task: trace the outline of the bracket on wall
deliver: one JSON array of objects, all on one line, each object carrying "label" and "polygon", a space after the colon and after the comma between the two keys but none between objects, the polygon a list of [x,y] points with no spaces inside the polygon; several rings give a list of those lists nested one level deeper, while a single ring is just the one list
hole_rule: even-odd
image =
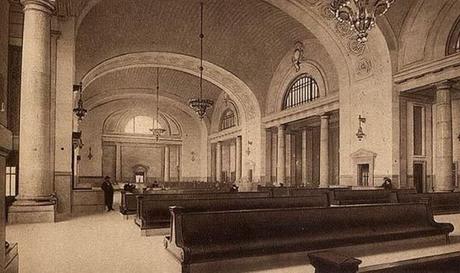
[{"label": "bracket on wall", "polygon": [[191,153],[191,161],[194,162],[195,160],[195,153],[193,150]]},{"label": "bracket on wall", "polygon": [[253,143],[252,141],[248,141],[248,147],[246,151],[247,155],[249,156],[251,152],[250,148]]},{"label": "bracket on wall", "polygon": [[87,156],[90,161],[93,157],[92,153],[92,149],[90,146],[89,149],[88,156]]},{"label": "bracket on wall", "polygon": [[359,123],[358,130],[356,134],[356,135],[358,139],[358,141],[361,141],[364,137],[366,135],[363,131],[362,126],[362,124],[366,122],[366,118],[365,118],[360,115],[359,115],[358,119]]},{"label": "bracket on wall", "polygon": [[299,72],[301,63],[304,61],[304,46],[302,42],[298,41],[299,42],[296,42],[294,51],[292,59],[292,62],[295,68],[296,72]]}]

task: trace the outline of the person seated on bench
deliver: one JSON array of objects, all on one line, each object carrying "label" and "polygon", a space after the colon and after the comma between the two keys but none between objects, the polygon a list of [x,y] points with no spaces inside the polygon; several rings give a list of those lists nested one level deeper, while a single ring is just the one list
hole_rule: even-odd
[{"label": "person seated on bench", "polygon": [[235,184],[234,183],[230,189],[230,192],[238,192],[239,191],[239,187]]},{"label": "person seated on bench", "polygon": [[384,181],[381,186],[382,187],[386,190],[392,190],[392,182],[390,178],[388,177],[384,177],[383,179]]},{"label": "person seated on bench", "polygon": [[124,186],[125,187],[123,187],[126,192],[132,192],[136,189],[135,185],[130,183],[131,182],[127,182]]}]

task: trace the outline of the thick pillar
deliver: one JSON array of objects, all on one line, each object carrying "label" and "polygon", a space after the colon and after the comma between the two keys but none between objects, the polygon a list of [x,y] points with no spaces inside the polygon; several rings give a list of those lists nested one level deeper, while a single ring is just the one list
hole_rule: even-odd
[{"label": "thick pillar", "polygon": [[170,147],[167,145],[166,144],[164,151],[165,155],[164,156],[165,163],[164,161],[164,182],[169,182],[170,180]]},{"label": "thick pillar", "polygon": [[283,183],[284,185],[285,181],[285,158],[286,154],[285,147],[285,134],[286,126],[282,124],[278,126],[278,139],[277,168],[277,184]]},{"label": "thick pillar", "polygon": [[51,42],[50,19],[55,7],[55,2],[47,0],[23,0],[24,10],[24,22],[22,68],[21,95],[19,167],[19,195],[18,200],[10,211],[10,222],[47,222],[54,221],[54,204],[49,196],[52,192],[50,157],[50,106],[51,68],[50,64],[51,58]]},{"label": "thick pillar", "polygon": [[[64,219],[70,216],[71,212],[72,184],[72,142],[73,120],[74,116],[72,111],[73,107],[73,100],[74,92],[72,92],[72,86],[75,82],[74,77],[75,57],[75,19],[71,18],[59,21],[59,29],[60,31],[56,46],[56,56],[52,57],[56,59],[55,76],[55,103],[55,115],[51,114],[51,120],[53,121],[55,131],[54,136],[54,188],[58,198],[57,211],[60,219]],[[77,164],[76,162],[75,167],[78,172]],[[53,105],[53,98],[51,102]]]},{"label": "thick pillar", "polygon": [[452,82],[446,81],[435,85],[436,89],[436,165],[436,174],[434,189],[436,191],[452,191],[454,188],[454,183],[452,177],[453,151],[452,132],[452,111],[451,94]]},{"label": "thick pillar", "polygon": [[320,132],[320,187],[328,187],[329,183],[329,153],[328,149],[329,135],[329,116],[325,115],[322,115],[320,119],[321,119]]},{"label": "thick pillar", "polygon": [[122,148],[120,143],[117,143],[116,146],[116,176],[115,181],[118,183],[122,183],[122,163],[121,165],[122,155],[121,148]]},{"label": "thick pillar", "polygon": [[235,168],[236,176],[236,181],[239,182],[240,182],[241,178],[242,157],[242,137],[240,136],[239,135],[236,139],[236,143],[235,147],[236,151],[235,155],[236,157],[236,164]]},{"label": "thick pillar", "polygon": [[220,141],[216,143],[216,178],[217,182],[222,182],[222,145]]},{"label": "thick pillar", "polygon": [[302,183],[305,187],[306,186],[308,182],[308,177],[307,179],[308,174],[307,163],[307,130],[305,129],[303,129],[302,134],[302,158],[301,156],[302,164]]}]

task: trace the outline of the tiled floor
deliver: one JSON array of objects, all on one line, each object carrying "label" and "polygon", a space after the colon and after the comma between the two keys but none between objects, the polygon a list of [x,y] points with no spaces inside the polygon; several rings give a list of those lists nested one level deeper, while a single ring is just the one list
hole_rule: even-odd
[{"label": "tiled floor", "polygon": [[[141,237],[138,227],[133,223],[133,219],[125,220],[117,211],[98,215],[86,216],[72,219],[68,221],[51,224],[35,224],[7,226],[7,240],[11,242],[18,242],[20,255],[20,273],[125,273],[176,272],[177,264],[171,256],[163,249],[162,236]],[[363,265],[369,265],[383,262],[387,262],[460,250],[460,214],[454,215],[436,216],[437,221],[450,222],[456,226],[452,243],[448,245],[443,244],[439,239],[435,245],[425,244],[418,242],[386,246],[390,252],[386,253],[374,250],[381,247],[380,245],[366,246],[357,250],[345,250],[349,253],[354,253],[363,261]],[[291,257],[280,256],[275,259],[267,260],[257,258],[247,261],[234,261],[222,266],[214,265],[210,266],[210,272],[241,272],[241,268],[245,268],[244,272],[297,273],[303,273],[314,272],[313,268],[306,263],[304,254]]]}]

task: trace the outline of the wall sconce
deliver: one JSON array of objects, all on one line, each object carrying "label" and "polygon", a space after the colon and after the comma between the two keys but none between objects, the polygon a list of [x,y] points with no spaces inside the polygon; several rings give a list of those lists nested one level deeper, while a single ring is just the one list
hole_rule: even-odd
[{"label": "wall sconce", "polygon": [[251,152],[250,147],[253,143],[252,141],[248,141],[248,147],[246,152],[248,156],[249,156]]},{"label": "wall sconce", "polygon": [[191,153],[191,158],[192,162],[195,161],[195,153],[193,150]]},{"label": "wall sconce", "polygon": [[296,71],[297,73],[300,69],[300,66],[302,62],[304,59],[304,47],[303,43],[299,41],[300,42],[296,42],[293,56],[292,61]]},{"label": "wall sconce", "polygon": [[356,134],[356,135],[358,139],[358,141],[360,141],[364,138],[365,134],[363,131],[362,126],[362,124],[366,122],[366,118],[362,117],[361,116],[360,114],[358,118],[359,122],[359,125],[358,130]]},{"label": "wall sconce", "polygon": [[90,161],[93,157],[92,153],[92,149],[90,146],[89,149],[88,156],[87,156]]}]

